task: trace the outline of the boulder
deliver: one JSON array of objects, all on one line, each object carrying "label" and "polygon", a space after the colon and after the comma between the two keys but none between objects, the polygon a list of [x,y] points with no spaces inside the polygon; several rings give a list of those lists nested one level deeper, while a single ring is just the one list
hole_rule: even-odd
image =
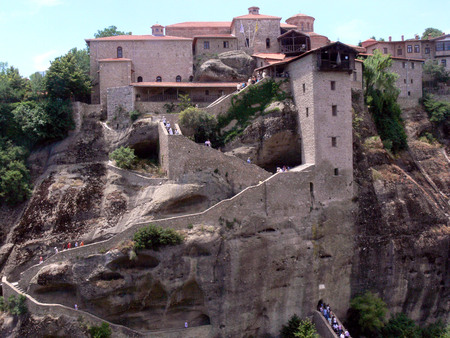
[{"label": "boulder", "polygon": [[216,59],[212,59],[207,61],[201,65],[196,73],[195,81],[204,82],[212,82],[223,81],[227,82],[237,81],[235,82],[244,81],[247,79],[247,75],[240,74],[234,69],[226,65],[221,61]]},{"label": "boulder", "polygon": [[247,77],[251,76],[255,67],[255,60],[249,55],[242,51],[234,50],[236,51],[231,51],[222,53],[218,55],[220,61],[226,65],[234,69],[241,74],[245,74]]}]

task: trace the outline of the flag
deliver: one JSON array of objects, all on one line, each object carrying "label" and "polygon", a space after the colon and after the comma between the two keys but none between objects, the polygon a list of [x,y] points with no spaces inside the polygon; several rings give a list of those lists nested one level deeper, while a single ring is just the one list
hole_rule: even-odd
[{"label": "flag", "polygon": [[244,28],[242,23],[241,21],[240,33],[244,34]]},{"label": "flag", "polygon": [[258,22],[256,22],[255,30],[255,34],[258,30]]}]

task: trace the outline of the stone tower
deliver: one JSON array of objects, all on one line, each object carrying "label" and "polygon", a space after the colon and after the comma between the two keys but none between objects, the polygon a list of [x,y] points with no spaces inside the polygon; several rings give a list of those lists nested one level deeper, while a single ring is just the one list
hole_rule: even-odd
[{"label": "stone tower", "polygon": [[155,24],[151,27],[152,31],[152,35],[155,36],[164,36],[164,26],[157,24]]},{"label": "stone tower", "polygon": [[315,18],[304,14],[296,14],[286,20],[286,23],[297,26],[300,31],[305,32],[314,32],[314,24]]}]

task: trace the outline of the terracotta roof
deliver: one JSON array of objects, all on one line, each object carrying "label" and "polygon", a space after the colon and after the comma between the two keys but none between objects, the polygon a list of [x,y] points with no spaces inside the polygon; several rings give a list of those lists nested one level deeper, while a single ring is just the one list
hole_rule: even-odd
[{"label": "terracotta roof", "polygon": [[196,27],[226,27],[226,28],[230,27],[231,23],[232,22],[181,22],[183,23],[178,23],[165,26],[168,27],[181,27],[179,28],[187,27],[191,28]]},{"label": "terracotta roof", "polygon": [[97,61],[102,62],[122,62],[126,61],[128,62],[133,60],[126,58],[106,58],[104,59],[100,59]]},{"label": "terracotta roof", "polygon": [[305,36],[309,36],[308,33],[302,32],[292,29],[288,31],[277,37],[277,39],[278,39],[282,38],[292,33],[296,33],[294,34]]},{"label": "terracotta roof", "polygon": [[159,24],[155,24],[151,26],[154,27],[165,27]]},{"label": "terracotta roof", "polygon": [[297,28],[297,26],[295,25],[290,24],[286,23],[280,23],[280,27],[283,28]]},{"label": "terracotta roof", "polygon": [[[398,60],[406,61],[410,61],[425,62],[425,59],[414,58],[398,57],[391,56],[391,59]],[[364,53],[360,53],[357,55],[362,56],[371,56],[374,54]]]},{"label": "terracotta roof", "polygon": [[363,53],[366,51],[366,48],[359,46],[352,45],[350,44],[346,44],[349,46],[357,50],[358,52]]},{"label": "terracotta roof", "polygon": [[289,20],[290,18],[301,17],[309,17],[313,18],[314,17],[305,14],[299,13],[300,14],[296,14],[290,17]]},{"label": "terracotta roof", "polygon": [[281,17],[267,15],[255,14],[246,14],[248,15],[244,15],[236,17],[233,18],[233,22],[236,19],[280,19],[281,21]]},{"label": "terracotta roof", "polygon": [[285,54],[281,53],[257,53],[252,55],[254,57],[256,57],[264,59],[280,60],[284,60],[285,58]]},{"label": "terracotta roof", "polygon": [[152,87],[179,88],[236,88],[238,83],[222,82],[138,82],[136,83],[131,83],[132,86],[137,87]]},{"label": "terracotta roof", "polygon": [[195,34],[194,39],[201,38],[237,38],[237,37],[231,34],[209,34],[205,35],[196,35]]},{"label": "terracotta roof", "polygon": [[152,40],[191,40],[192,42],[192,38],[188,38],[171,36],[164,36],[142,35],[120,35],[118,36],[114,36],[98,38],[90,39],[86,39],[84,40],[88,42],[93,41],[131,41]]}]

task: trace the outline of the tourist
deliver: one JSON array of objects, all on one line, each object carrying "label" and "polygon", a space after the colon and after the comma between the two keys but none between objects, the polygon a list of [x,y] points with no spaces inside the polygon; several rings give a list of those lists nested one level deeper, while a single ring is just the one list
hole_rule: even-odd
[{"label": "tourist", "polygon": [[169,131],[169,135],[173,135],[174,134],[172,128],[169,128],[168,133]]},{"label": "tourist", "polygon": [[[282,170],[279,166],[278,168],[277,166],[276,173],[278,173],[282,172]],[[324,311],[323,310],[322,304],[320,307],[320,312]]]},{"label": "tourist", "polygon": [[165,126],[166,124],[166,119],[164,115],[162,118],[162,121]]},{"label": "tourist", "polygon": [[75,247],[78,247],[78,242],[76,240],[75,245]]},{"label": "tourist", "polygon": [[247,162],[247,163],[251,163],[251,161],[250,157],[248,157]]},{"label": "tourist", "polygon": [[237,86],[237,91],[240,91],[241,87],[240,83],[239,85],[238,83],[237,85],[236,88]]},{"label": "tourist", "polygon": [[54,247],[55,254],[59,253],[58,252],[58,251],[57,247]]},{"label": "tourist", "polygon": [[43,258],[41,255],[40,258],[39,264],[42,264],[43,262]]},{"label": "tourist", "polygon": [[84,242],[82,241],[80,244],[80,246],[84,246]]},{"label": "tourist", "polygon": [[188,322],[186,320],[185,324],[185,328],[188,328]]},{"label": "tourist", "polygon": [[211,147],[211,143],[209,139],[205,141],[205,145],[208,147]]},{"label": "tourist", "polygon": [[167,122],[166,126],[167,130],[171,127],[170,122]]},{"label": "tourist", "polygon": [[70,241],[67,245],[67,249],[70,249],[71,248],[71,244]]},{"label": "tourist", "polygon": [[78,305],[76,303],[74,306],[75,310],[78,310]]},{"label": "tourist", "polygon": [[180,133],[178,129],[175,129],[175,135],[180,135]]}]

